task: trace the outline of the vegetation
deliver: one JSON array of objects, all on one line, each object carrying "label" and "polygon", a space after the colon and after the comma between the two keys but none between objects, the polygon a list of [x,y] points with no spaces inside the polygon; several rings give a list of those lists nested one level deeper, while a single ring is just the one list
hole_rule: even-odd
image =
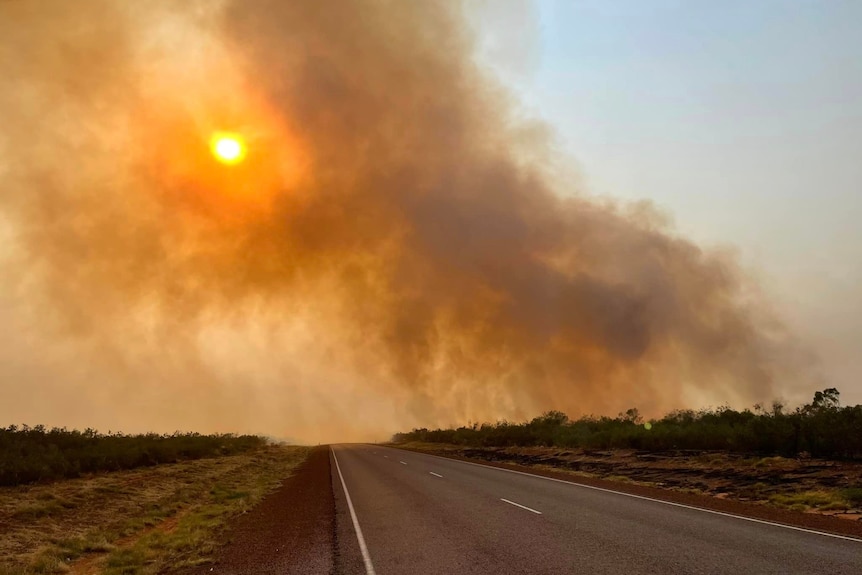
[{"label": "vegetation", "polygon": [[413,441],[450,444],[472,447],[552,446],[556,447],[598,449],[622,448],[657,451],[678,450],[719,450],[745,454],[778,455],[789,457],[806,456],[836,459],[862,459],[862,405],[841,407],[837,388],[830,388],[816,392],[811,403],[788,412],[780,402],[774,402],[770,409],[757,405],[751,410],[736,411],[728,407],[713,409],[675,411],[660,419],[644,421],[637,409],[630,409],[614,418],[589,416],[573,421],[560,411],[551,411],[524,423],[501,422],[469,425],[455,429],[419,429],[394,435],[393,442]]},{"label": "vegetation", "polygon": [[0,427],[0,485],[9,486],[46,480],[77,477],[84,473],[114,471],[208,457],[239,454],[265,445],[265,439],[257,436],[209,435],[190,433],[126,435],[119,433],[101,434],[91,429],[80,431],[54,428],[49,430],[40,425],[33,427],[12,425],[4,429]]},{"label": "vegetation", "polygon": [[308,456],[310,448],[289,446],[267,446],[228,457],[214,457],[89,476],[67,480],[0,488],[0,524],[4,527],[0,541],[0,575],[30,575],[56,573],[104,573],[108,575],[146,575],[179,571],[211,561],[226,528],[234,517],[249,510],[274,489]]},{"label": "vegetation", "polygon": [[862,487],[852,487],[841,490],[840,495],[841,493],[842,498],[848,502],[852,505],[858,506],[862,506]]}]

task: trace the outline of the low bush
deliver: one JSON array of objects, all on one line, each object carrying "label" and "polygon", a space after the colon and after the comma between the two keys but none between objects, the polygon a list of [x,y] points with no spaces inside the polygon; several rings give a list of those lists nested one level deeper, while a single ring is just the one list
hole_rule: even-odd
[{"label": "low bush", "polygon": [[12,485],[79,476],[85,473],[120,470],[180,461],[241,453],[263,446],[266,439],[257,436],[224,434],[212,435],[189,433],[128,435],[119,433],[102,434],[90,429],[82,431],[55,428],[47,429],[41,425],[33,427],[15,425],[0,429],[0,485]]},{"label": "low bush", "polygon": [[855,487],[843,489],[840,493],[843,499],[853,506],[862,507],[862,487]]},{"label": "low bush", "polygon": [[816,393],[812,402],[787,413],[782,403],[774,402],[770,410],[760,406],[739,411],[726,407],[696,411],[679,409],[661,418],[644,422],[637,409],[631,409],[614,418],[589,416],[573,421],[560,411],[551,411],[524,423],[501,422],[469,425],[453,429],[415,429],[411,432],[395,434],[394,442],[416,441],[453,444],[472,447],[552,446],[567,448],[604,449],[620,448],[655,451],[685,450],[704,451],[722,451],[761,456],[812,457],[836,459],[862,459],[862,405],[840,407],[838,390],[831,388]]}]

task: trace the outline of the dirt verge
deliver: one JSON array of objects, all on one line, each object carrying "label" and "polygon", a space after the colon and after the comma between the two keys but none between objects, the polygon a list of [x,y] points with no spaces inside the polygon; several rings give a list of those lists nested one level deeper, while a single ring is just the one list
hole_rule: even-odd
[{"label": "dirt verge", "polygon": [[268,496],[257,506],[235,520],[225,533],[224,544],[217,553],[214,562],[182,573],[186,575],[222,574],[227,575],[309,574],[313,573],[326,574],[333,572],[333,550],[335,546],[335,504],[332,487],[329,450],[328,446],[321,446],[313,450],[306,461],[274,492]]}]

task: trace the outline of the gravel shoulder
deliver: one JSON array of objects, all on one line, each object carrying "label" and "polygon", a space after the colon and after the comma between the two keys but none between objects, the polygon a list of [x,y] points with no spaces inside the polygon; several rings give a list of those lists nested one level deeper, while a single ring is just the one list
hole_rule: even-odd
[{"label": "gravel shoulder", "polygon": [[273,492],[258,505],[236,519],[228,528],[213,562],[188,571],[184,571],[182,575],[248,575],[332,573],[334,569],[334,555],[336,531],[334,499],[332,485],[329,446],[322,446],[313,449],[304,463]]}]

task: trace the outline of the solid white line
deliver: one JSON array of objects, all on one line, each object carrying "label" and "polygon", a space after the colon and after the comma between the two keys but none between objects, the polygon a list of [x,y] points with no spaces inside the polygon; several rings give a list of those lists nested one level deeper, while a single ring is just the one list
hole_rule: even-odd
[{"label": "solid white line", "polygon": [[404,465],[408,465],[406,462],[402,461],[399,462]]},{"label": "solid white line", "polygon": [[543,513],[541,512],[536,510],[520,504],[514,502],[504,498],[501,498],[501,501],[505,502],[512,505],[526,510],[536,514],[540,515]]},{"label": "solid white line", "polygon": [[797,531],[834,538],[858,543],[862,543],[862,539],[825,532],[779,523],[718,511],[634,494],[564,480],[530,473],[459,460],[431,454],[423,453],[425,455],[457,463],[461,463],[504,472],[527,476],[593,490],[615,494],[638,499],[650,501],[666,505],[683,508],[746,521]]},{"label": "solid white line", "polygon": [[333,456],[349,508],[350,513],[357,537],[360,549],[363,559],[366,571],[366,575],[376,575],[367,547],[353,504],[340,468],[334,448],[331,448]]},{"label": "solid white line", "polygon": [[442,478],[443,476],[437,473],[433,472],[429,472],[430,474],[439,478]]}]

